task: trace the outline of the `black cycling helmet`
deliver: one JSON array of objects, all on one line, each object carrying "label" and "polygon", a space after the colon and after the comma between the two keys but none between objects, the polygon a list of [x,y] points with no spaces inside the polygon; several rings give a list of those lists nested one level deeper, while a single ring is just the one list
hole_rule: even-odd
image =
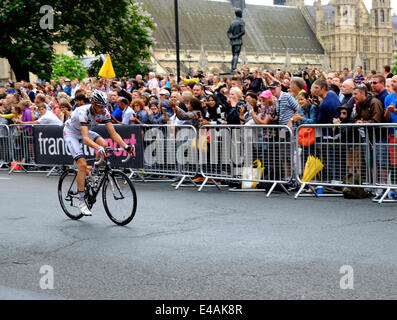
[{"label": "black cycling helmet", "polygon": [[103,92],[97,89],[95,89],[91,97],[91,100],[97,103],[101,106],[104,107],[108,105],[108,99],[106,93]]}]

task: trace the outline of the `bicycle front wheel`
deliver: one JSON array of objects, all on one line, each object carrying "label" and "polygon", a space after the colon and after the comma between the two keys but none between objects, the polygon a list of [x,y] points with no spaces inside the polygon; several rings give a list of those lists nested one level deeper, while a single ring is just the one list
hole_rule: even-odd
[{"label": "bicycle front wheel", "polygon": [[61,176],[59,180],[58,187],[58,195],[59,201],[63,210],[68,217],[74,220],[77,220],[83,217],[78,207],[79,199],[78,200],[77,181],[77,172],[73,169],[69,169],[64,171]]},{"label": "bicycle front wheel", "polygon": [[117,225],[126,225],[134,218],[137,205],[136,191],[131,181],[126,174],[118,170],[114,170],[107,175],[102,189],[103,203],[106,212],[109,218]]}]

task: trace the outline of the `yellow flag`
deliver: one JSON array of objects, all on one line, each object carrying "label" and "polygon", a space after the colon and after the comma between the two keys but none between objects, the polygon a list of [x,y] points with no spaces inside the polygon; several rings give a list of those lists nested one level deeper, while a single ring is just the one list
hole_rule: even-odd
[{"label": "yellow flag", "polygon": [[195,78],[191,79],[184,79],[185,82],[188,83],[191,81],[196,82],[194,83],[198,83],[199,82],[199,78]]},{"label": "yellow flag", "polygon": [[99,72],[99,76],[100,76],[103,78],[108,78],[106,79],[114,78],[116,77],[112,64],[111,59],[109,54]]}]

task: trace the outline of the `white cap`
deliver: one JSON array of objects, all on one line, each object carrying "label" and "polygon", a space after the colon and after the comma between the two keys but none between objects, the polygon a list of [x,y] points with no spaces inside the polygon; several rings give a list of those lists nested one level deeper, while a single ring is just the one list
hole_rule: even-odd
[{"label": "white cap", "polygon": [[164,89],[162,89],[159,93],[161,96],[162,94],[170,96],[170,92],[168,90]]}]

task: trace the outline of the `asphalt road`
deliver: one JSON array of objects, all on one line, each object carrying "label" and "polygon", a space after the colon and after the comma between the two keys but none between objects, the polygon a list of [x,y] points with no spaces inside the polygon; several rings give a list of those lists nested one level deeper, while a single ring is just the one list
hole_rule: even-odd
[{"label": "asphalt road", "polygon": [[[44,175],[17,173],[10,176],[0,171],[0,299],[214,299],[397,299],[397,206],[393,204],[376,205],[369,200],[345,200],[341,198],[303,198],[296,200],[283,194],[275,194],[267,200],[263,193],[235,193],[208,188],[199,193],[191,187],[176,191],[167,183],[135,183],[138,194],[138,209],[135,219],[126,227],[115,226],[107,217],[101,204],[94,207],[94,215],[74,222],[63,214],[57,199],[57,176],[46,178]],[[54,289],[40,289],[40,280],[45,274],[39,271],[46,264],[54,269]],[[353,273],[353,289],[341,289],[340,284],[343,275],[339,269],[345,265],[351,266]]]}]

